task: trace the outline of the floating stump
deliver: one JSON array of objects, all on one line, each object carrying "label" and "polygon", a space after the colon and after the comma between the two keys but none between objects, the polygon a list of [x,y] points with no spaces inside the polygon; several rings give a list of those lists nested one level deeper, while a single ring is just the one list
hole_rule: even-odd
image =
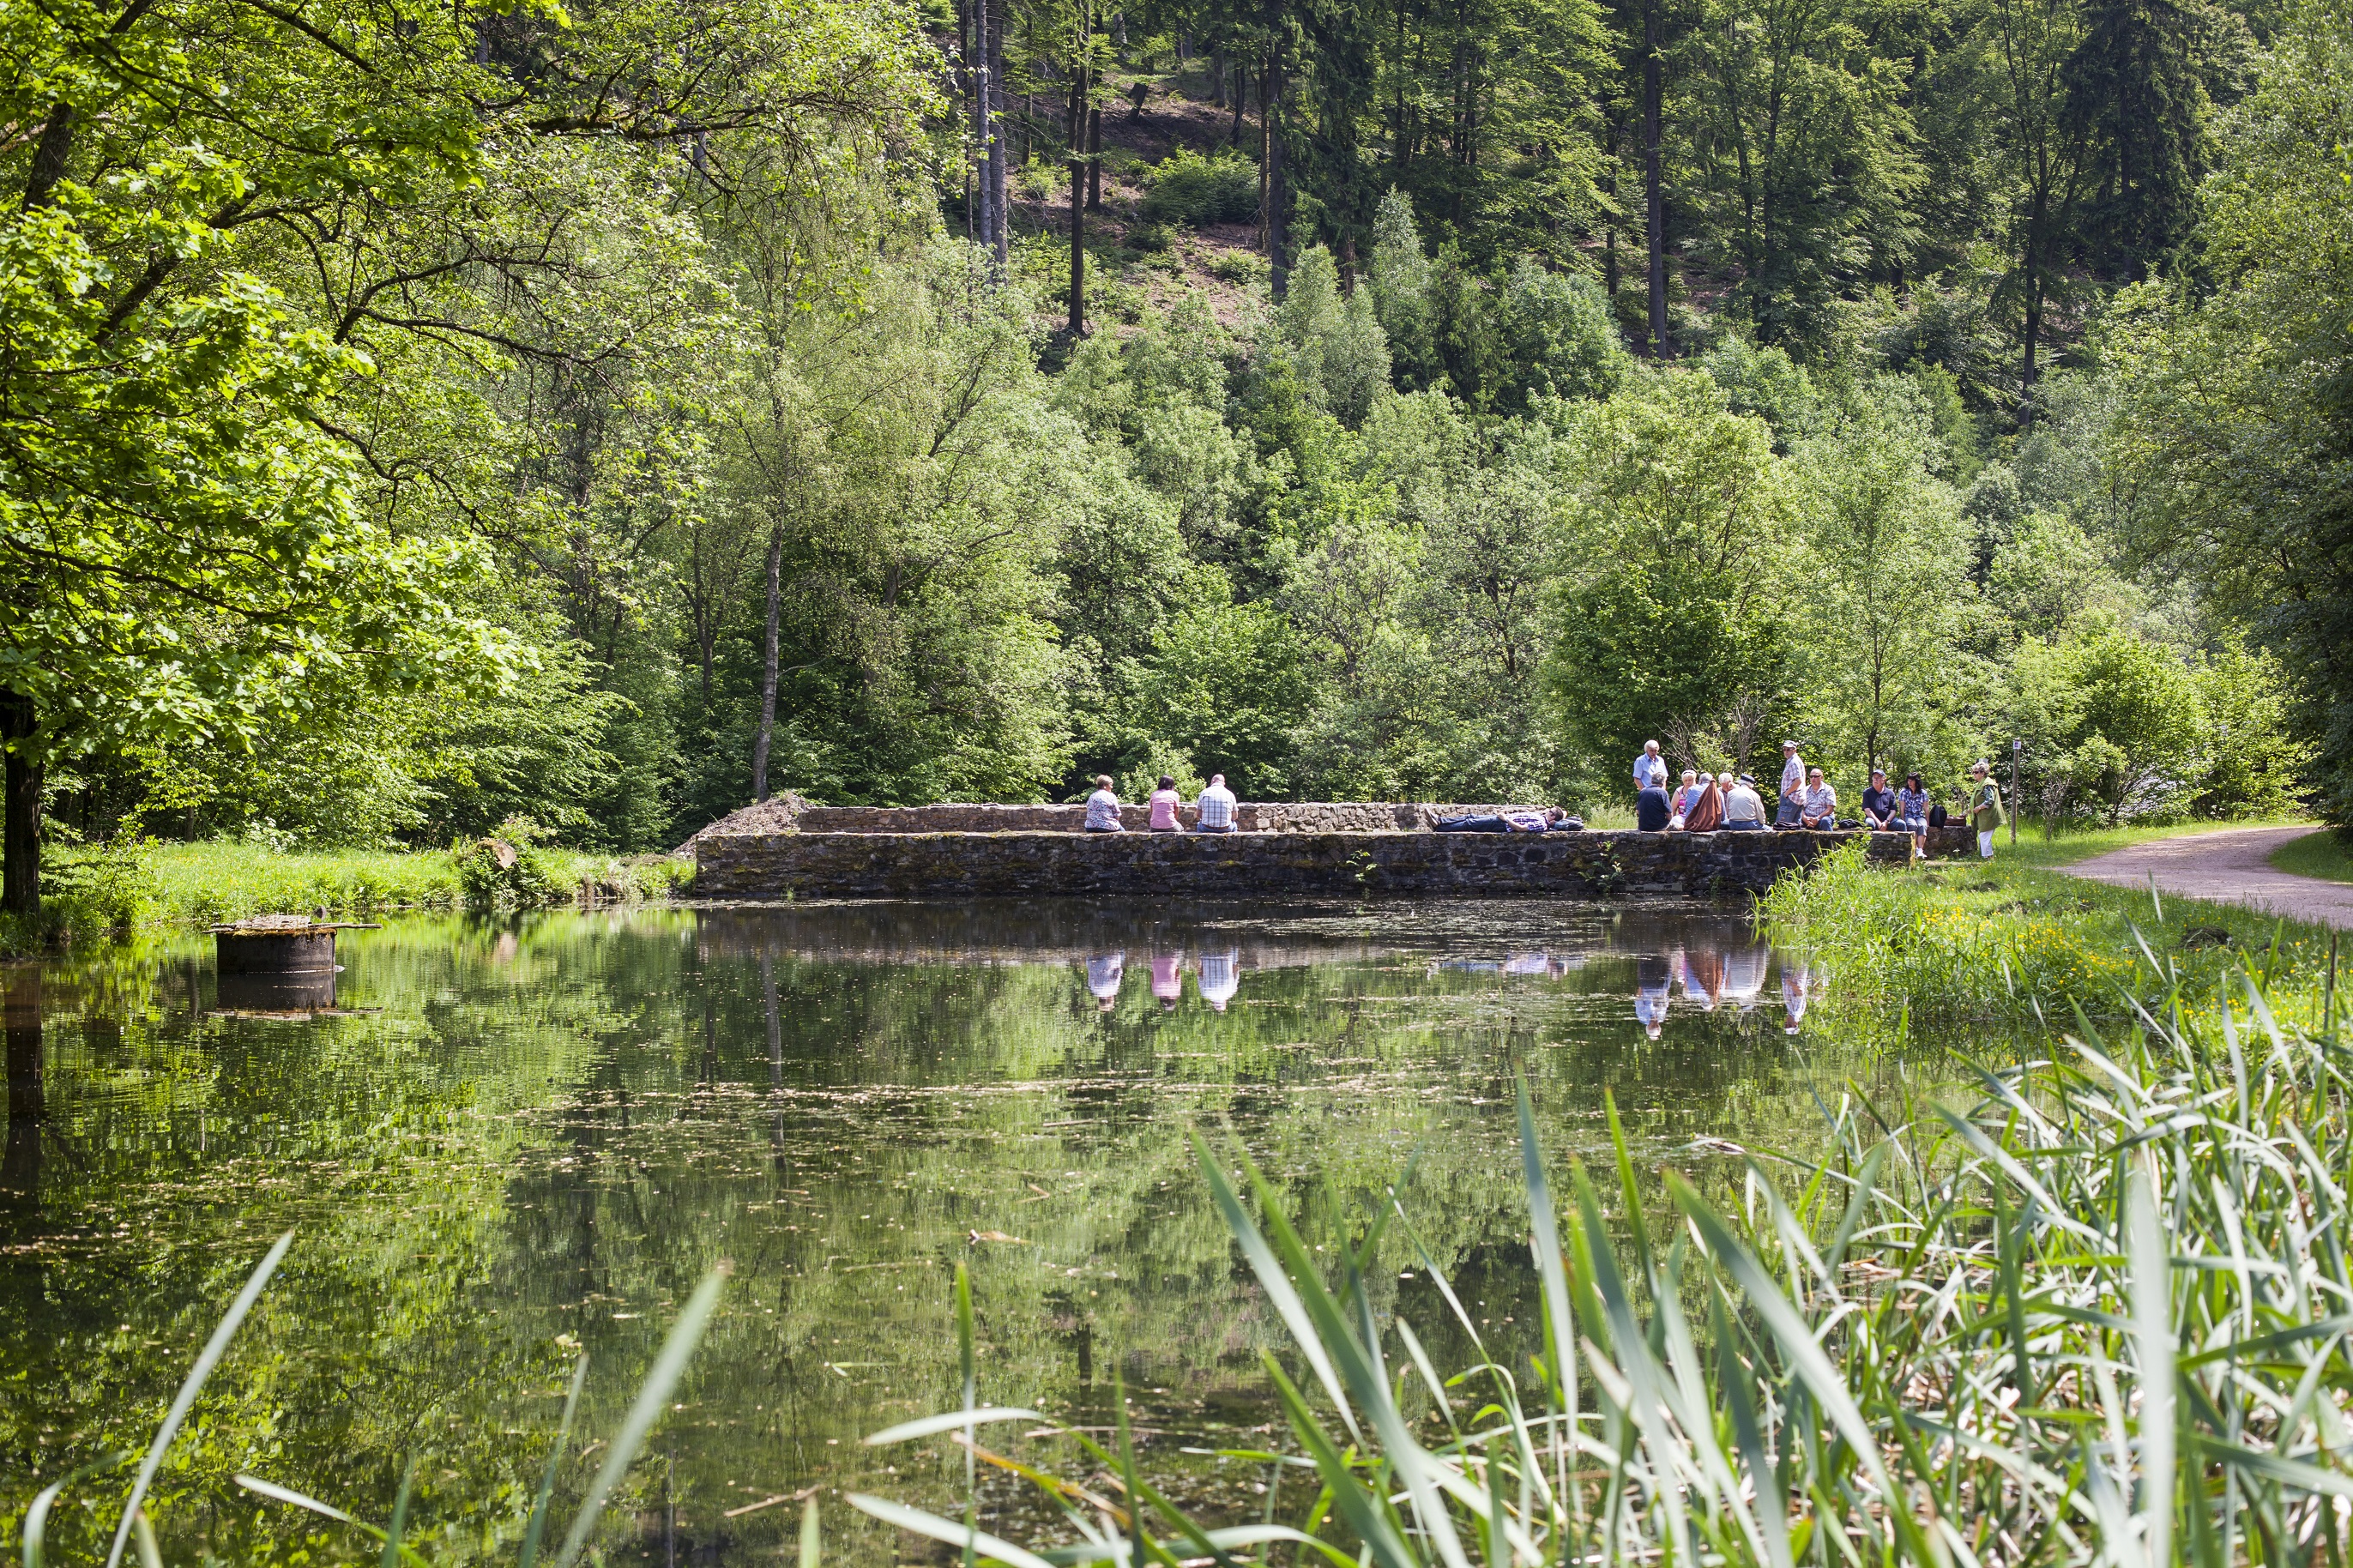
[{"label": "floating stump", "polygon": [[377,929],[359,922],[330,922],[301,915],[263,915],[211,929],[216,936],[217,977],[221,990],[279,996],[296,1007],[332,1006],[333,998],[336,932],[342,929]]}]

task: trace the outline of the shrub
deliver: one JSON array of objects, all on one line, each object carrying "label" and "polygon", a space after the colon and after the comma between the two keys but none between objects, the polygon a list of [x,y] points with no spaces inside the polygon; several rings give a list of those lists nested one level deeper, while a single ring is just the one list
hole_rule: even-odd
[{"label": "shrub", "polygon": [[1206,155],[1180,147],[1153,169],[1142,210],[1146,220],[1197,226],[1208,223],[1247,221],[1257,214],[1259,202],[1258,172],[1255,163],[1227,148]]},{"label": "shrub", "polygon": [[1147,255],[1167,251],[1171,241],[1170,232],[1165,224],[1146,221],[1133,225],[1127,231],[1125,243],[1129,248]]}]

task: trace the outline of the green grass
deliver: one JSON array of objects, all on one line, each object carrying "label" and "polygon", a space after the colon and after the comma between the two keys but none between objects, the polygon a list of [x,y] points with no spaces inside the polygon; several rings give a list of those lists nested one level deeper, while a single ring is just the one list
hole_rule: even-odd
[{"label": "green grass", "polygon": [[1828,981],[1818,1012],[1888,1038],[1910,1023],[2059,1023],[2079,1006],[2093,1017],[2115,1017],[2126,1010],[2126,993],[2155,961],[2165,982],[2200,1003],[2217,995],[2242,966],[2265,976],[2275,996],[2295,1002],[2300,1016],[2317,1016],[2332,933],[2246,910],[2092,882],[2065,874],[2063,859],[2036,864],[2024,856],[1929,863],[1907,871],[1873,868],[1850,845],[1801,876],[1784,877],[1758,904],[1759,918],[1777,943],[1810,953]]},{"label": "green grass", "polygon": [[2268,858],[2269,865],[2281,871],[2333,881],[2353,883],[2353,847],[2336,832],[2324,830],[2295,839],[2276,849]]},{"label": "green grass", "polygon": [[123,842],[60,856],[49,869],[44,919],[37,927],[19,921],[0,925],[0,955],[31,952],[57,940],[90,941],[146,926],[227,921],[259,913],[324,911],[339,918],[411,909],[543,907],[577,901],[620,902],[670,897],[691,877],[691,863],[662,857],[625,858],[551,848],[524,848],[512,868],[499,868],[478,845],[464,851],[280,850],[249,842],[153,843]]},{"label": "green grass", "polygon": [[2016,848],[2010,847],[2007,826],[1996,836],[1996,861],[2010,860],[2031,867],[2052,868],[2065,866],[2105,853],[2149,842],[2238,828],[2290,825],[2284,820],[2275,822],[2221,823],[2204,821],[2154,826],[2137,825],[2114,828],[2063,828],[2046,838],[2038,822],[2020,821]]}]

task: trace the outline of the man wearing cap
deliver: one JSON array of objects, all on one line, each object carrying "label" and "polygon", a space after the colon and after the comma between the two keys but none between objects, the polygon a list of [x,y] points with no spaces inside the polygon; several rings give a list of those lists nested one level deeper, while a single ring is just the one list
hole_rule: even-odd
[{"label": "man wearing cap", "polygon": [[1999,786],[1990,778],[1989,763],[1978,760],[1969,770],[1973,788],[1965,811],[1970,826],[1976,830],[1980,858],[1988,860],[1992,858],[1995,831],[2006,821]]},{"label": "man wearing cap", "polygon": [[1752,775],[1743,773],[1725,792],[1725,818],[1721,827],[1730,831],[1761,831],[1765,826],[1765,808]]},{"label": "man wearing cap", "polygon": [[1807,784],[1807,769],[1799,753],[1799,742],[1789,739],[1782,746],[1785,763],[1780,780],[1778,804],[1774,825],[1776,828],[1797,828],[1802,825]]}]

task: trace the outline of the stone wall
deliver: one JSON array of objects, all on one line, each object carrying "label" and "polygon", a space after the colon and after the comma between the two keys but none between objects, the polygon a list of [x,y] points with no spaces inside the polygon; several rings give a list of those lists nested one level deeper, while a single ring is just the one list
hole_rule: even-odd
[{"label": "stone wall", "polygon": [[[957,803],[903,807],[801,806],[791,822],[801,832],[871,834],[1079,831],[1085,807],[1074,805],[997,805]],[[1535,806],[1451,804],[1240,803],[1235,820],[1240,831],[1371,832],[1429,831],[1444,817],[1542,809]],[[1148,828],[1149,808],[1141,804],[1122,806],[1122,824],[1132,832]],[[1179,820],[1189,828],[1198,821],[1198,809],[1187,804],[1178,808]]]},{"label": "stone wall", "polygon": [[[854,898],[955,898],[987,896],[1531,895],[1570,898],[1723,897],[1762,892],[1782,873],[1806,865],[1852,838],[1865,837],[1873,860],[1901,866],[1909,857],[1909,841],[1898,835],[1782,833],[1673,834],[1600,831],[1534,835],[1270,831],[1222,836],[1158,834],[1091,835],[1064,831],[874,833],[803,832],[708,837],[698,842],[695,897],[714,899]],[[1932,847],[1949,854],[1967,836],[1948,829]]]}]

